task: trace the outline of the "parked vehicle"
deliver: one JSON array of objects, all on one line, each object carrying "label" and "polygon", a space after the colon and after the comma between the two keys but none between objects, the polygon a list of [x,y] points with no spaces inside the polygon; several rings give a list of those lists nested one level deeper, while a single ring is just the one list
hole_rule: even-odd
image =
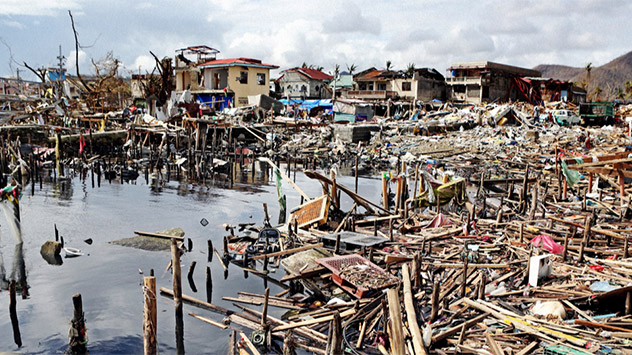
[{"label": "parked vehicle", "polygon": [[614,108],[612,102],[592,102],[588,103],[584,103],[580,104],[579,111],[582,120],[582,124],[586,125],[591,124],[599,124],[597,125],[611,124],[615,123]]},{"label": "parked vehicle", "polygon": [[580,117],[575,111],[566,109],[562,109],[558,110],[548,110],[540,115],[540,122],[545,122],[549,121],[549,113],[551,114],[551,118],[559,125],[565,125],[578,124],[582,121]]}]

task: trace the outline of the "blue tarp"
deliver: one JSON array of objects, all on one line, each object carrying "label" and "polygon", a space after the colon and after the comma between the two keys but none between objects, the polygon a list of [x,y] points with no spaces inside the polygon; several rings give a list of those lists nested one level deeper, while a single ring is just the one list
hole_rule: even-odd
[{"label": "blue tarp", "polygon": [[299,110],[310,110],[317,107],[322,107],[326,110],[333,110],[333,105],[331,99],[313,100],[285,99],[278,100],[285,105],[297,105]]},{"label": "blue tarp", "polygon": [[214,104],[215,109],[222,111],[225,108],[230,108],[232,101],[232,97],[221,94],[215,95],[205,95],[197,94],[197,100],[201,103],[205,103],[210,105]]},{"label": "blue tarp", "polygon": [[[60,73],[57,69],[57,71],[53,70],[49,70],[48,72],[49,80],[52,82],[59,81],[60,79]],[[65,71],[64,69],[61,73],[61,80],[65,80]]]}]

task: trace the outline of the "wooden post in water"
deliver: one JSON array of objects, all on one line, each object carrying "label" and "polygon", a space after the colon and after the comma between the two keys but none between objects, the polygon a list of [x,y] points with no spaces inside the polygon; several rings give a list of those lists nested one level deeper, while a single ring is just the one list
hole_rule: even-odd
[{"label": "wooden post in water", "polygon": [[337,188],[336,175],[333,169],[331,169],[330,172],[330,177],[332,181],[331,193],[331,197],[334,205],[336,208],[340,208],[337,191]]},{"label": "wooden post in water", "polygon": [[206,271],[206,285],[207,301],[208,303],[212,303],[212,290],[213,286],[212,281],[212,276],[211,271],[209,266],[207,266]]},{"label": "wooden post in water", "polygon": [[15,280],[11,280],[9,286],[9,292],[10,296],[9,309],[10,317],[12,325],[15,344],[19,347],[23,346],[22,345],[21,336],[19,328],[19,324],[17,315],[16,304],[16,284]]},{"label": "wooden post in water", "polygon": [[354,191],[357,195],[358,191],[358,186],[359,170],[358,172],[359,158],[357,154],[355,157],[355,187]]},{"label": "wooden post in water", "polygon": [[181,276],[180,253],[178,248],[176,239],[171,239],[172,266],[173,274],[173,283],[174,301],[176,309],[182,307],[182,301]]},{"label": "wooden post in water", "polygon": [[262,312],[261,325],[262,329],[266,327],[268,322],[267,320],[268,306],[270,289],[266,287],[264,295],[264,302]]},{"label": "wooden post in water", "polygon": [[384,209],[389,210],[388,201],[388,187],[386,178],[384,174],[382,176],[382,189],[383,201],[383,205]]},{"label": "wooden post in water", "polygon": [[172,266],[173,276],[173,289],[175,310],[176,322],[176,352],[179,354],[184,354],[184,344],[183,337],[184,333],[183,326],[183,312],[182,295],[181,276],[180,253],[178,248],[176,239],[171,239]]},{"label": "wooden post in water", "polygon": [[63,159],[61,136],[59,132],[57,132],[56,135],[55,158],[56,156],[56,169],[58,176],[62,177],[63,176],[63,172],[61,162],[62,157]]},{"label": "wooden post in water", "polygon": [[208,258],[207,258],[209,263],[212,262],[213,256],[213,247],[212,240],[208,239],[210,240],[207,240],[207,248]]},{"label": "wooden post in water", "polygon": [[79,293],[72,296],[73,307],[74,311],[74,316],[71,322],[70,338],[69,345],[70,351],[74,354],[83,354],[87,352],[86,343],[87,343],[85,322],[83,310],[82,305],[82,297]]},{"label": "wooden post in water", "polygon": [[144,309],[143,324],[144,346],[144,353],[145,355],[157,353],[157,340],[156,336],[157,332],[157,315],[156,292],[156,279],[152,276],[144,277]]}]

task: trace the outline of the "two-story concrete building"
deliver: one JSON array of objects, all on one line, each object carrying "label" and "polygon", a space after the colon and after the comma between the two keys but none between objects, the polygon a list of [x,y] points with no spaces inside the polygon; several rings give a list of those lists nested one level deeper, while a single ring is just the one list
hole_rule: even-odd
[{"label": "two-story concrete building", "polygon": [[394,91],[399,98],[426,101],[430,101],[434,99],[445,100],[445,79],[443,75],[433,68],[419,68],[409,72],[399,71],[392,75],[391,86],[391,90]]},{"label": "two-story concrete building", "polygon": [[436,70],[431,68],[420,68],[410,71],[380,70],[371,68],[357,74],[353,79],[357,83],[354,89],[347,92],[347,97],[355,99],[384,100],[391,98],[397,98],[409,100],[416,100],[429,101],[433,99],[439,99],[443,100],[445,97],[445,83],[443,75]]},{"label": "two-story concrete building", "polygon": [[449,75],[446,80],[448,99],[454,101],[478,104],[485,102],[490,102],[496,100],[506,100],[510,99],[514,100],[520,96],[516,83],[516,78],[527,77],[540,77],[541,73],[535,70],[502,64],[486,61],[476,62],[453,63],[448,70]]},{"label": "two-story concrete building", "polygon": [[326,99],[331,98],[332,92],[328,86],[328,84],[334,77],[317,69],[297,67],[282,71],[280,76],[276,81],[278,88],[278,92],[281,97],[293,99]]},{"label": "two-story concrete building", "polygon": [[[182,52],[176,58],[176,92],[180,93],[187,89],[195,95],[197,100],[211,105],[217,109],[222,109],[230,106],[239,107],[248,105],[248,96],[253,96],[261,94],[269,95],[269,90],[270,69],[278,69],[278,66],[264,63],[258,59],[239,57],[241,58],[218,59],[214,56],[220,51],[204,46],[184,48],[189,53],[197,54],[199,58],[195,62],[187,59]],[[192,53],[190,48],[194,48]]]},{"label": "two-story concrete building", "polygon": [[356,88],[347,92],[347,97],[353,99],[376,100],[385,100],[389,98],[395,98],[397,93],[391,89],[391,71],[381,70],[372,67],[354,75],[353,79],[356,84]]}]

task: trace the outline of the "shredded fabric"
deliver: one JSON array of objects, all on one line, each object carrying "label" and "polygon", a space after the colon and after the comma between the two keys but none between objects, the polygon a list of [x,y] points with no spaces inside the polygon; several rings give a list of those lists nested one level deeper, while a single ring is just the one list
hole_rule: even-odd
[{"label": "shredded fabric", "polygon": [[[564,177],[565,176],[568,186],[572,188],[583,176],[578,171],[570,169],[568,169],[567,164],[563,161],[565,160],[560,160],[563,172]],[[583,160],[580,158],[576,158],[577,163],[579,164],[583,164]]]},{"label": "shredded fabric", "polygon": [[532,245],[536,247],[540,247],[545,249],[555,254],[562,254],[564,250],[564,247],[553,240],[550,236],[545,234],[542,234],[535,237],[531,240]]}]

